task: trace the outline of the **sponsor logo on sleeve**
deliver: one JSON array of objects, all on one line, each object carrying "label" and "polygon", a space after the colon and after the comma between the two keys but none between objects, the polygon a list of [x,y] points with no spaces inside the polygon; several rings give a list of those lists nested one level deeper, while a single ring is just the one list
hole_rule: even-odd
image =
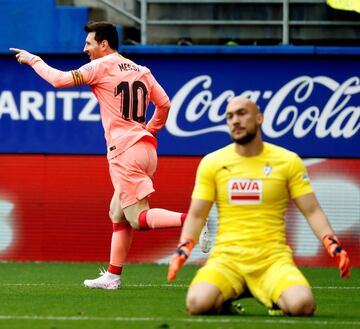
[{"label": "sponsor logo on sleeve", "polygon": [[305,181],[309,181],[310,180],[309,176],[307,172],[304,172],[302,175],[302,180]]}]

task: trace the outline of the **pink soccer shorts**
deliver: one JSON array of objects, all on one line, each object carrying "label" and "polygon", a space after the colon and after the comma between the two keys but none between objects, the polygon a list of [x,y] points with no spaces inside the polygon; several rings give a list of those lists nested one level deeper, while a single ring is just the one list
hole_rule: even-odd
[{"label": "pink soccer shorts", "polygon": [[125,151],[109,161],[109,167],[111,179],[115,190],[119,193],[120,204],[123,209],[134,204],[138,201],[148,196],[155,191],[153,185],[152,179],[157,166],[157,155],[155,146],[150,142],[145,139],[141,139]]}]

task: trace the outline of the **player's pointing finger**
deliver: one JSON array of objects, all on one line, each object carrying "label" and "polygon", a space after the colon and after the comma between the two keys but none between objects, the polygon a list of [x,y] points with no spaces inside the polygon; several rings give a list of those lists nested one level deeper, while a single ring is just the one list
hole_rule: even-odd
[{"label": "player's pointing finger", "polygon": [[23,50],[16,48],[9,48],[9,50],[17,53],[21,52]]}]

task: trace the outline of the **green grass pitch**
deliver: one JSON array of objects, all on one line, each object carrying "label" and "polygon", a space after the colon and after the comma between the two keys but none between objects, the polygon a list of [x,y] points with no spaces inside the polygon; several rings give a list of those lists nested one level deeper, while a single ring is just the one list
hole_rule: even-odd
[{"label": "green grass pitch", "polygon": [[242,302],[246,310],[245,315],[229,316],[189,316],[185,310],[185,298],[187,287],[197,268],[195,265],[187,265],[181,270],[175,283],[169,285],[166,281],[167,266],[163,265],[145,264],[126,264],[122,278],[122,288],[114,291],[92,290],[84,288],[82,284],[84,279],[97,277],[97,267],[105,264],[73,263],[0,263],[0,329],[59,329],[80,328],[93,329],[112,328],[193,329],[204,328],[208,329],[257,328],[273,329],[278,328],[307,328],[328,328],[345,329],[360,328],[360,268],[352,268],[350,280],[340,280],[337,268],[301,268],[313,286],[317,305],[316,315],[310,318],[290,317],[269,317],[265,308],[252,299],[246,298]]}]

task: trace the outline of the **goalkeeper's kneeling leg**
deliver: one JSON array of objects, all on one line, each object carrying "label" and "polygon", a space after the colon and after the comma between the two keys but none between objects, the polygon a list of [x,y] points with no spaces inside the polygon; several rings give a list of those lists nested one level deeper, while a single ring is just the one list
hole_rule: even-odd
[{"label": "goalkeeper's kneeling leg", "polygon": [[279,307],[285,314],[295,316],[312,316],[314,313],[316,308],[314,300],[313,295],[310,288],[304,285],[296,285],[288,288],[282,293],[277,302],[277,304]]},{"label": "goalkeeper's kneeling leg", "polygon": [[188,312],[192,315],[213,314],[220,314],[223,302],[223,298],[220,290],[215,286],[211,284],[207,283],[203,283],[199,282],[194,284],[190,287],[187,295],[186,302]]}]

